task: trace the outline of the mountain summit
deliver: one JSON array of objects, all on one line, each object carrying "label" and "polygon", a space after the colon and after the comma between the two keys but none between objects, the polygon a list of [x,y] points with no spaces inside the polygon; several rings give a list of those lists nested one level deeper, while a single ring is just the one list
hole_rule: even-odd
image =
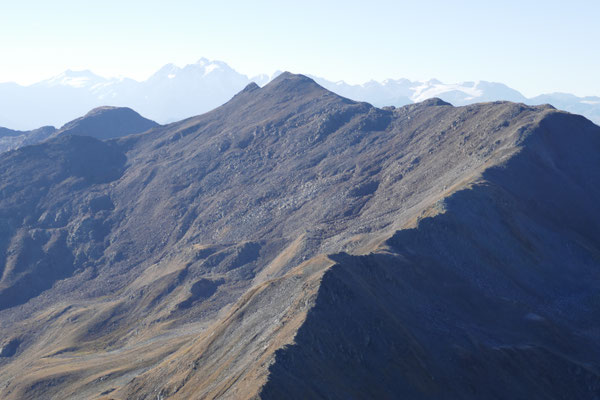
[{"label": "mountain summit", "polygon": [[39,143],[51,138],[70,135],[90,136],[101,140],[122,137],[130,134],[141,133],[159,125],[153,121],[148,120],[129,108],[121,107],[102,106],[89,111],[86,115],[69,122],[59,129],[49,126],[30,131],[16,131],[0,127],[0,153],[26,146]]},{"label": "mountain summit", "polygon": [[7,399],[65,398],[134,399],[244,398],[409,398],[414,399],[549,398],[596,399],[600,394],[600,309],[598,305],[600,237],[600,128],[582,117],[549,107],[497,102],[455,107],[439,99],[383,110],[333,94],[305,76],[284,73],[262,88],[253,84],[213,111],[134,135],[106,141],[69,134],[0,155],[0,397]]},{"label": "mountain summit", "polygon": [[107,83],[108,80],[97,75],[88,70],[78,71],[66,70],[66,71],[54,77],[36,84],[33,86],[42,87],[60,87],[83,88],[92,88],[96,85]]},{"label": "mountain summit", "polygon": [[104,106],[93,109],[85,115],[66,124],[50,137],[54,137],[68,135],[74,135],[91,136],[101,140],[115,138],[131,134],[140,133],[158,126],[156,122],[146,119],[130,108]]}]

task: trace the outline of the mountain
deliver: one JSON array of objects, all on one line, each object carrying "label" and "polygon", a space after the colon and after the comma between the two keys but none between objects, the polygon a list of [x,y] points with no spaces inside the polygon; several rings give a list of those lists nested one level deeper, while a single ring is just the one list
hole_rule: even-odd
[{"label": "mountain", "polygon": [[371,81],[361,85],[349,85],[342,81],[338,82],[333,82],[317,77],[312,77],[322,86],[343,96],[354,99],[365,101],[380,107],[392,105],[400,106],[423,101],[430,98],[440,98],[455,105],[465,105],[479,102],[503,100],[526,103],[527,99],[518,92],[500,83],[487,82],[483,81],[475,82],[466,82],[458,84],[446,84],[434,79],[424,82],[411,81],[406,79],[388,80],[381,82]]},{"label": "mountain", "polygon": [[28,145],[36,144],[55,137],[70,135],[91,136],[101,140],[115,138],[143,132],[159,125],[153,121],[148,120],[129,108],[104,106],[93,109],[81,117],[67,123],[58,130],[50,125],[31,131],[16,131],[0,127],[0,153],[19,148]]},{"label": "mountain", "polygon": [[[171,64],[165,66],[145,81],[139,82],[130,79],[102,78],[89,71],[67,71],[57,76],[30,86],[21,86],[10,83],[0,84],[0,109],[4,110],[0,116],[0,126],[23,129],[30,129],[43,125],[60,126],[94,108],[106,105],[132,108],[144,115],[163,123],[175,121],[208,111],[227,101],[250,82],[250,78],[236,72],[223,62],[209,60],[202,58],[196,63],[180,68]],[[266,77],[257,77],[264,85]]]},{"label": "mountain", "polygon": [[38,83],[31,86],[33,88],[84,88],[93,90],[97,90],[100,86],[105,85],[111,81],[94,74],[88,70],[78,71],[68,70],[60,74],[47,80]]},{"label": "mountain", "polygon": [[570,94],[560,93],[553,93],[537,96],[527,101],[529,104],[536,104],[547,103],[552,104],[556,107],[572,113],[584,115],[585,116],[600,126],[600,97],[596,97],[592,96],[580,98]]},{"label": "mountain", "polygon": [[98,90],[102,91],[102,86],[111,86],[111,81],[94,75],[88,71],[67,71],[54,78],[29,86],[22,86],[11,83],[0,83],[0,126],[5,126],[14,129],[29,130],[44,126],[59,126],[82,115],[91,109],[106,104]]},{"label": "mountain", "polygon": [[143,117],[136,112],[129,108],[123,107],[114,107],[104,106],[93,109],[82,117],[76,119],[66,124],[59,130],[52,134],[51,137],[70,135],[90,136],[100,140],[116,138],[124,136],[144,132],[159,125],[155,122]]},{"label": "mountain", "polygon": [[250,81],[247,77],[231,69],[226,63],[219,61],[212,61],[202,58],[195,64],[188,65],[182,68],[170,64],[163,67],[146,81],[140,84],[137,91],[131,94],[131,97],[121,100],[121,105],[129,104],[135,109],[159,121],[170,122],[193,116],[210,110],[226,102],[236,93],[245,87]]},{"label": "mountain", "polygon": [[595,123],[600,125],[600,97],[578,97],[570,94],[560,93],[545,94],[531,98],[527,98],[517,91],[501,83],[481,81],[475,82],[466,82],[455,84],[446,84],[434,79],[424,82],[410,81],[405,79],[393,80],[386,80],[382,82],[371,81],[361,85],[350,85],[342,81],[334,82],[316,77],[312,77],[322,86],[343,96],[361,101],[366,101],[376,106],[381,107],[390,105],[401,106],[425,100],[429,98],[437,97],[454,105],[462,106],[479,102],[498,101],[509,101],[523,103],[531,105],[550,104],[557,108],[577,114],[583,115]]},{"label": "mountain", "polygon": [[[57,76],[30,86],[20,86],[13,83],[0,83],[0,125],[15,129],[29,130],[45,125],[60,126],[93,108],[105,105],[129,107],[162,124],[173,122],[209,111],[223,104],[252,81],[262,87],[281,72],[251,77],[238,73],[222,61],[213,61],[203,58],[182,68],[172,64],[167,64],[145,81],[140,82],[130,79],[102,78],[89,71],[67,71]],[[342,81],[336,82],[312,76],[314,80],[322,86],[342,96],[358,101],[366,101],[378,107],[389,106],[401,106],[436,97],[458,106],[489,101],[510,101],[531,104],[551,104],[558,108],[585,116],[600,125],[600,97],[579,97],[559,93],[543,95],[529,99],[505,84],[484,81],[447,84],[434,79],[424,82],[412,81],[405,79],[389,79],[382,82],[371,81],[360,85],[351,85]]]},{"label": "mountain", "polygon": [[45,140],[56,132],[56,128],[49,126],[45,126],[31,131],[17,131],[6,128],[0,127],[0,153],[15,149],[24,146],[41,142]]},{"label": "mountain", "polygon": [[398,108],[381,109],[336,95],[304,76],[284,73],[262,88],[252,83],[225,104],[208,113],[126,137],[102,141],[92,137],[66,135],[0,155],[0,396],[5,399],[68,398],[128,399],[247,398],[409,398],[413,399],[564,398],[592,399],[600,396],[600,306],[598,302],[600,255],[600,159],[600,128],[582,117],[542,106],[495,102],[456,107],[436,98]]}]

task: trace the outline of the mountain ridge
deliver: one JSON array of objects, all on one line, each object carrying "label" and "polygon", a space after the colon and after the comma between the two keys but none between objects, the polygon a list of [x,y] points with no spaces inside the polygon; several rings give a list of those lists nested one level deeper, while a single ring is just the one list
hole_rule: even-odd
[{"label": "mountain ridge", "polygon": [[47,126],[30,131],[15,131],[0,127],[0,153],[39,143],[59,136],[72,135],[92,136],[101,140],[114,138],[142,132],[158,126],[154,121],[148,120],[129,108],[121,107],[101,106],[89,111],[85,115],[67,123],[58,129],[52,126]]},{"label": "mountain ridge", "polygon": [[25,146],[42,142],[56,132],[56,128],[52,126],[46,126],[29,131],[17,131],[1,127],[0,128],[0,153],[16,149]]},{"label": "mountain ridge", "polygon": [[[253,80],[261,87],[279,74],[250,77],[239,73],[221,61],[212,61],[202,58],[196,63],[183,67],[167,64],[146,80],[140,82],[127,78],[103,78],[88,71],[68,71],[53,78],[28,86],[5,83],[0,84],[0,106],[5,112],[0,118],[0,126],[29,130],[44,125],[60,126],[93,108],[107,104],[132,108],[144,115],[163,124],[179,120],[203,113],[223,104]],[[366,101],[378,107],[389,106],[401,106],[424,100],[431,97],[438,97],[457,106],[479,102],[505,100],[530,104],[548,103],[570,112],[584,115],[597,124],[600,123],[600,97],[580,97],[558,93],[527,98],[517,91],[501,83],[481,81],[446,84],[436,80],[420,82],[403,79],[388,79],[381,82],[372,81],[359,85],[350,85],[342,81],[336,82],[312,76],[321,85],[345,97],[360,101]],[[27,103],[20,103],[14,99],[24,99]],[[40,119],[32,120],[32,114]]]},{"label": "mountain ridge", "polygon": [[[600,217],[598,213],[600,128],[583,118],[547,107],[498,102],[455,107],[436,99],[399,108],[380,109],[344,98],[321,87],[307,77],[285,73],[263,88],[253,84],[214,111],[139,134],[106,141],[69,135],[0,155],[0,211],[0,258],[3,262],[0,290],[32,283],[28,270],[46,272],[45,289],[38,293],[22,291],[22,304],[13,306],[0,296],[0,345],[18,343],[13,356],[0,358],[0,394],[6,398],[136,398],[161,397],[278,398],[286,389],[286,397],[411,396],[415,398],[551,396],[572,392],[586,399],[598,395],[597,294]],[[86,171],[71,166],[91,153],[99,155]],[[68,267],[65,272],[46,268],[50,262]]]}]

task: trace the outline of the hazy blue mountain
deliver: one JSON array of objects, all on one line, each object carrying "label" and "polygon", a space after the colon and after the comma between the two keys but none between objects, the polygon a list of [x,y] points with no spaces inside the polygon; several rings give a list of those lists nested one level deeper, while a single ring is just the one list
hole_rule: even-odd
[{"label": "hazy blue mountain", "polygon": [[47,126],[29,131],[17,131],[0,127],[0,153],[16,149],[28,145],[36,144],[55,137],[72,135],[83,136],[90,136],[101,140],[115,138],[146,131],[159,125],[157,123],[143,117],[128,107],[115,107],[105,106],[95,108],[84,115],[69,122],[58,129],[52,126]]},{"label": "hazy blue mountain", "polygon": [[38,143],[48,138],[56,132],[56,128],[52,126],[46,126],[29,131],[18,131],[0,127],[0,153],[15,149],[27,145]]}]

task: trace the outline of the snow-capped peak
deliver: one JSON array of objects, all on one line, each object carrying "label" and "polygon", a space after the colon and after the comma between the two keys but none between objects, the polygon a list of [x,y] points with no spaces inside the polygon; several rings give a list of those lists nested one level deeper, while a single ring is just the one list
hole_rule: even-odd
[{"label": "snow-capped peak", "polygon": [[160,80],[165,78],[170,79],[174,79],[180,72],[181,70],[182,69],[175,65],[170,63],[165,65],[149,78],[149,80]]},{"label": "snow-capped peak", "polygon": [[216,71],[222,70],[226,70],[231,69],[225,63],[220,61],[214,60],[210,60],[203,57],[194,64],[187,65],[182,69],[189,73],[193,73],[195,75],[206,76]]},{"label": "snow-capped peak", "polygon": [[75,88],[92,87],[107,80],[95,74],[88,70],[74,71],[69,69],[58,75],[45,81],[41,81],[39,85],[50,86],[67,86]]},{"label": "snow-capped peak", "polygon": [[442,97],[446,94],[451,93],[455,93],[452,97],[455,102],[460,98],[466,101],[474,99],[482,96],[483,92],[474,82],[468,82],[452,84],[445,84],[436,79],[432,79],[412,88],[413,92],[411,99],[416,102],[424,101],[426,99],[436,97]]}]

